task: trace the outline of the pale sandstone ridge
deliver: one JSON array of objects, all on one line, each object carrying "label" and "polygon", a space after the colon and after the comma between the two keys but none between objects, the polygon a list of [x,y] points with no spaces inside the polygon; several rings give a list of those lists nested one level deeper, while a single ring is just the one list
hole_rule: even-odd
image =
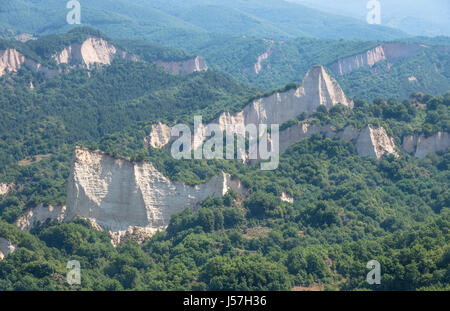
[{"label": "pale sandstone ridge", "polygon": [[[304,112],[308,114],[314,113],[319,106],[323,105],[330,108],[339,103],[351,108],[353,107],[353,101],[346,96],[335,79],[329,76],[323,66],[314,66],[306,75],[300,87],[291,89],[284,92],[276,92],[268,96],[257,99],[248,104],[243,110],[235,114],[227,112],[222,113],[218,118],[211,123],[218,123],[224,132],[227,125],[235,125],[244,127],[249,124],[282,124],[287,121],[300,115]],[[153,136],[155,137],[151,144],[153,146],[164,147],[170,140],[164,139],[164,141],[157,140],[158,134],[157,131]],[[196,148],[203,142],[195,142],[192,147]],[[204,133],[206,126],[204,126],[198,130]],[[157,125],[154,130],[158,130],[161,126]],[[168,134],[168,127],[166,129]]]},{"label": "pale sandstone ridge", "polygon": [[15,189],[15,185],[12,183],[9,184],[5,183],[0,183],[0,195],[3,196],[7,196],[10,191]]},{"label": "pale sandstone ridge", "polygon": [[338,74],[343,75],[363,67],[371,67],[381,61],[386,60],[391,63],[403,58],[407,58],[410,57],[419,51],[427,47],[423,45],[403,43],[386,43],[368,50],[362,53],[341,59],[330,65],[330,69]]},{"label": "pale sandstone ridge", "polygon": [[450,136],[448,132],[439,132],[429,137],[425,137],[423,134],[419,135],[413,135],[405,136],[403,140],[403,147],[407,152],[412,153],[416,157],[421,158],[425,157],[429,153],[442,151],[447,150],[450,146]]},{"label": "pale sandstone ridge", "polygon": [[0,76],[2,76],[8,72],[17,72],[23,65],[30,69],[36,72],[42,72],[48,79],[54,76],[59,72],[56,70],[50,69],[32,60],[25,57],[25,56],[15,49],[8,49],[4,50],[0,50]]},{"label": "pale sandstone ridge", "polygon": [[16,245],[15,245],[10,241],[4,238],[0,237],[0,260],[3,260],[5,256],[9,254],[14,252],[16,248]]},{"label": "pale sandstone ridge", "polygon": [[20,216],[16,222],[17,227],[22,230],[26,230],[28,231],[38,226],[54,220],[61,221],[65,220],[66,206],[45,206],[42,204],[32,209],[30,209]]},{"label": "pale sandstone ridge", "polygon": [[81,65],[86,68],[90,68],[96,64],[110,65],[116,55],[124,59],[135,61],[137,61],[136,57],[125,52],[117,48],[102,38],[90,37],[82,43],[75,43],[67,47],[57,54],[53,55],[53,58],[58,64]]},{"label": "pale sandstone ridge", "polygon": [[181,61],[165,61],[159,60],[154,63],[163,68],[167,71],[175,74],[184,75],[190,74],[196,72],[207,71],[208,67],[205,60],[201,56],[197,56],[193,58]]},{"label": "pale sandstone ridge", "polygon": [[383,127],[375,128],[369,125],[362,130],[358,130],[352,126],[348,126],[340,131],[336,131],[332,126],[328,125],[323,126],[304,121],[306,122],[300,122],[296,125],[292,126],[285,130],[280,132],[280,140],[279,144],[280,152],[284,152],[292,145],[317,133],[322,134],[328,138],[337,137],[345,141],[354,143],[358,153],[362,157],[375,157],[379,159],[385,154],[392,154],[397,155],[395,143],[393,138],[388,136],[384,128]]},{"label": "pale sandstone ridge", "polygon": [[173,182],[161,174],[150,162],[133,163],[125,159],[116,159],[100,152],[77,148],[75,152],[68,183],[67,198],[67,209],[65,215],[65,220],[69,220],[79,217],[89,219],[103,229],[121,235],[137,227],[143,232],[150,234],[166,228],[172,215],[187,208],[196,209],[201,202],[208,197],[222,196],[230,189],[244,194],[245,190],[239,181],[226,174],[211,178],[208,182],[193,187],[180,182]]}]

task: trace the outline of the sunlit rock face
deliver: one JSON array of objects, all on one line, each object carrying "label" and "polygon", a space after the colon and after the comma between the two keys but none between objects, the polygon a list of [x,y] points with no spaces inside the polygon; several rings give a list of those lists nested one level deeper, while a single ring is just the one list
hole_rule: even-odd
[{"label": "sunlit rock face", "polygon": [[383,127],[375,128],[369,125],[360,131],[352,126],[348,126],[340,131],[335,131],[330,125],[320,126],[322,125],[311,124],[308,122],[301,122],[298,124],[290,127],[280,133],[280,152],[284,152],[290,146],[317,133],[322,134],[328,138],[337,137],[343,140],[354,144],[358,153],[362,157],[375,157],[379,159],[385,154],[392,154],[397,155],[395,143],[393,138],[388,136],[384,128]]},{"label": "sunlit rock face", "polygon": [[348,73],[363,67],[372,67],[377,63],[386,60],[391,63],[392,63],[401,59],[410,57],[421,50],[427,48],[427,46],[418,44],[398,43],[386,43],[368,50],[362,53],[340,59],[329,66],[332,71],[341,75]]},{"label": "sunlit rock face", "polygon": [[425,135],[411,135],[403,137],[403,147],[407,152],[411,153],[416,157],[421,158],[425,157],[428,153],[433,152],[437,152],[447,150],[450,146],[450,137],[449,133],[445,132],[439,132],[429,137],[425,137]]},{"label": "sunlit rock face", "polygon": [[82,65],[82,67],[89,68],[97,64],[106,65],[110,65],[112,62],[115,56],[133,61],[137,61],[136,57],[125,52],[117,48],[112,44],[102,38],[90,37],[82,43],[75,43],[65,48],[61,51],[53,56],[53,58],[57,64]]},{"label": "sunlit rock face", "polygon": [[27,68],[32,70],[36,72],[40,72],[44,74],[46,78],[50,78],[56,75],[59,71],[52,69],[50,69],[26,57],[21,53],[15,49],[8,49],[4,50],[0,50],[0,77],[9,72],[16,72],[24,66]]},{"label": "sunlit rock face", "polygon": [[[268,96],[257,99],[248,104],[242,111],[234,114],[227,112],[222,113],[217,119],[211,122],[219,124],[222,130],[226,130],[227,125],[231,125],[244,127],[249,124],[281,124],[304,113],[310,114],[316,111],[319,106],[323,105],[328,108],[341,104],[351,108],[353,107],[353,101],[346,96],[335,79],[330,76],[325,70],[323,66],[314,66],[305,76],[300,87],[290,89],[284,92],[276,92]],[[149,144],[155,148],[161,149],[171,141],[168,137],[171,128],[159,123],[154,126],[150,135]],[[198,130],[205,132],[206,125]],[[199,146],[194,144],[193,149]],[[160,135],[163,131],[164,135]]]},{"label": "sunlit rock face", "polygon": [[125,159],[116,159],[102,153],[76,148],[68,184],[66,220],[80,217],[94,220],[97,225],[104,229],[115,232],[126,231],[131,227],[138,227],[143,228],[148,232],[154,232],[165,229],[169,223],[171,216],[187,208],[196,209],[202,201],[209,197],[222,197],[230,188],[242,194],[245,190],[239,181],[226,174],[211,178],[208,182],[194,186],[187,185],[180,182],[173,182],[163,175],[149,162],[133,163]]}]

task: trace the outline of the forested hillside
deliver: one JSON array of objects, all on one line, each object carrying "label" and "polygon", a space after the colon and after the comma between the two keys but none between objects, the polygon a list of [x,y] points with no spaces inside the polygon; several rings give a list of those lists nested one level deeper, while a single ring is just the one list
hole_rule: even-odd
[{"label": "forested hillside", "polygon": [[[308,119],[314,124],[330,124],[340,130],[349,124],[361,129],[369,124],[382,125],[395,141],[400,157],[386,156],[380,160],[359,157],[353,144],[317,134],[292,146],[281,156],[279,169],[272,171],[261,171],[258,166],[223,160],[174,160],[167,151],[145,147],[145,139],[155,121],[191,123],[193,115],[200,113],[205,121],[213,119],[219,112],[240,110],[252,99],[262,95],[264,91],[236,81],[214,70],[182,76],[169,73],[150,63],[158,58],[184,59],[184,53],[141,42],[116,41],[121,47],[141,57],[143,61],[129,61],[117,58],[111,64],[90,69],[71,68],[49,80],[25,68],[0,77],[0,105],[2,113],[0,125],[0,182],[16,185],[7,195],[0,197],[0,236],[12,241],[18,249],[0,262],[0,290],[60,290],[69,288],[65,281],[65,266],[68,260],[80,260],[83,283],[77,289],[115,290],[122,289],[173,290],[288,290],[297,288],[401,290],[450,289],[449,218],[449,150],[418,159],[401,149],[401,142],[404,135],[424,133],[428,136],[450,130],[450,93],[434,96],[418,94],[403,101],[387,98],[371,101],[356,99],[353,111],[339,104],[330,110],[320,109]],[[187,210],[173,217],[167,230],[139,244],[131,240],[114,248],[107,233],[98,231],[85,221],[77,220],[67,223],[50,223],[27,232],[20,230],[13,224],[23,212],[40,204],[58,206],[65,205],[70,162],[75,145],[82,145],[139,162],[144,160],[151,161],[166,177],[196,185],[223,171],[239,179],[250,192],[246,197],[230,192],[222,198],[206,199],[197,213]],[[73,33],[67,37],[53,36],[25,44],[6,42],[45,62],[53,52],[80,38]],[[383,283],[374,288],[365,282],[367,261],[377,259],[383,266]],[[373,43],[356,43],[343,46],[341,55],[324,52],[319,58],[324,62],[339,56],[347,56]],[[319,41],[311,40],[305,51],[312,50]],[[330,49],[339,50],[339,43],[329,41]]]}]

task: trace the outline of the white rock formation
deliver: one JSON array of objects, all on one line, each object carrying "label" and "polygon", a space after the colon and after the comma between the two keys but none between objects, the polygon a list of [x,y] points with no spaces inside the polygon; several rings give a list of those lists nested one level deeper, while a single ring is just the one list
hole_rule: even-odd
[{"label": "white rock formation", "polygon": [[20,216],[16,222],[16,225],[22,230],[26,230],[28,231],[40,225],[52,220],[63,221],[65,218],[66,206],[44,206],[42,204],[32,209],[30,209]]},{"label": "white rock formation", "polygon": [[148,145],[152,146],[153,148],[160,149],[167,145],[170,142],[171,138],[171,127],[168,126],[160,122],[156,124],[152,125],[152,130],[149,136],[146,140],[146,147],[148,147]]},{"label": "white rock formation", "polygon": [[12,242],[4,238],[0,237],[0,260],[3,260],[5,256],[15,251],[16,247]]},{"label": "white rock formation", "polygon": [[[314,66],[306,75],[302,82],[302,86],[283,92],[275,92],[274,94],[261,98],[255,100],[249,104],[241,111],[235,114],[227,112],[222,113],[218,118],[212,122],[220,125],[222,130],[225,131],[227,125],[239,125],[243,127],[249,124],[282,124],[287,121],[298,116],[304,112],[310,114],[314,112],[321,105],[325,105],[328,109],[340,103],[351,108],[353,107],[353,101],[346,97],[336,80],[328,75],[323,66]],[[154,140],[149,143],[153,146],[164,147],[163,142],[169,143],[170,139],[158,140],[160,125],[156,125],[155,128]],[[193,145],[193,148],[198,147],[198,143]],[[198,129],[204,132],[205,127]],[[169,127],[164,127],[168,133]]]},{"label": "white rock formation", "polygon": [[15,185],[13,183],[9,184],[5,183],[0,183],[0,194],[1,196],[5,196],[8,195],[9,192],[15,188]]},{"label": "white rock formation", "polygon": [[341,59],[330,65],[331,70],[341,75],[345,74],[363,67],[371,67],[381,61],[386,60],[391,63],[392,63],[400,59],[410,57],[422,49],[427,48],[426,46],[417,44],[399,43],[385,43],[362,53]]},{"label": "white rock formation", "polygon": [[135,56],[127,54],[126,52],[119,49],[102,38],[90,37],[82,43],[75,43],[67,47],[57,54],[53,55],[53,59],[59,64],[81,65],[86,68],[90,68],[96,64],[110,65],[113,59],[116,55],[124,59],[135,61],[138,59]]},{"label": "white rock formation", "polygon": [[8,72],[17,72],[23,65],[32,70],[36,72],[42,72],[48,79],[54,76],[59,72],[56,70],[50,69],[32,60],[27,58],[22,54],[15,49],[7,49],[5,50],[0,50],[0,76],[1,76]]},{"label": "white rock formation", "polygon": [[347,126],[343,131],[337,131],[328,125],[324,126],[308,123],[310,122],[299,122],[298,124],[290,127],[285,130],[280,132],[280,152],[284,152],[290,146],[304,139],[309,137],[315,133],[319,133],[325,135],[326,138],[337,137],[348,142],[352,142],[355,144],[358,154],[362,157],[375,157],[379,159],[386,153],[396,155],[394,139],[388,136],[384,128],[382,127],[376,129],[371,126],[368,126],[360,131],[351,126]]},{"label": "white rock formation", "polygon": [[413,135],[405,136],[403,140],[403,148],[408,152],[414,154],[415,157],[421,158],[425,157],[428,153],[433,152],[437,152],[447,150],[450,146],[450,134],[447,132],[439,132],[427,138],[423,135]]},{"label": "white rock formation", "polygon": [[395,148],[394,138],[388,136],[384,128],[383,127],[375,128],[368,126],[362,130],[357,139],[355,144],[359,155],[363,157],[375,157],[379,159],[385,154],[392,154],[397,155]]},{"label": "white rock formation", "polygon": [[209,70],[205,60],[200,56],[191,59],[180,61],[163,61],[159,60],[154,63],[159,66],[160,66],[169,72],[176,74],[185,75],[190,74],[196,72],[205,71]]},{"label": "white rock formation", "polygon": [[7,72],[17,72],[21,67],[25,60],[25,58],[21,53],[14,49],[7,49],[5,50],[0,50],[0,76],[4,75]]},{"label": "white rock formation", "polygon": [[208,197],[223,196],[230,188],[240,193],[245,193],[244,189],[238,180],[234,180],[227,174],[212,178],[207,182],[203,184],[192,186],[179,182],[173,182],[164,176],[149,162],[133,163],[124,159],[116,159],[102,153],[76,148],[68,184],[66,220],[70,220],[76,217],[80,217],[90,219],[103,229],[115,232],[119,234],[125,233],[134,227],[138,227],[148,234],[165,229],[169,223],[171,216],[187,208],[196,209],[199,203]]}]

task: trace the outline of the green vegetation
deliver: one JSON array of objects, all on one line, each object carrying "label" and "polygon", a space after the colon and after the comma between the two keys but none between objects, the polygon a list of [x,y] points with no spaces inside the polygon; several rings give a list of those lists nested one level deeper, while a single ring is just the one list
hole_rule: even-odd
[{"label": "green vegetation", "polygon": [[[11,290],[289,290],[297,286],[327,289],[412,290],[450,290],[449,234],[450,230],[449,151],[431,154],[420,160],[400,151],[400,157],[386,156],[380,160],[359,157],[351,143],[315,135],[292,146],[281,156],[279,168],[274,171],[261,171],[258,165],[245,165],[236,161],[174,160],[166,150],[145,149],[144,141],[154,121],[191,123],[193,115],[200,113],[207,122],[223,111],[235,111],[264,92],[238,82],[213,70],[184,76],[170,74],[152,64],[115,59],[112,65],[91,70],[75,69],[49,80],[26,69],[0,77],[0,182],[15,183],[16,188],[5,197],[0,197],[0,235],[17,245],[17,250],[0,261],[0,290]],[[195,185],[223,171],[239,179],[250,192],[245,198],[231,192],[221,198],[207,198],[197,212],[186,210],[172,217],[168,229],[139,244],[130,240],[114,248],[107,233],[96,231],[87,221],[77,220],[67,223],[50,223],[27,232],[20,231],[13,223],[25,210],[39,205],[63,205],[74,145],[83,145],[137,161],[150,160],[167,177]],[[449,131],[450,93],[440,96],[417,94],[404,101],[388,97],[371,101],[356,99],[353,111],[339,105],[328,111],[320,108],[311,118],[313,122],[331,124],[339,130],[350,124],[360,129],[368,124],[383,125],[399,146],[403,136],[414,133],[432,134],[438,131]],[[84,38],[86,28],[70,34],[64,43],[55,36],[20,46],[42,58],[69,41]],[[150,44],[123,41],[124,45],[149,60],[162,56],[184,58],[184,52],[172,51]],[[68,260],[80,260],[83,284],[71,288],[65,281]],[[367,261],[377,259],[382,265],[382,285],[373,287],[366,283]],[[369,43],[349,45],[334,43],[351,53]],[[282,125],[287,127],[307,117],[303,115]],[[281,200],[283,192],[294,199],[294,204]],[[310,40],[310,44],[320,50],[318,41]],[[290,83],[284,90],[298,86]],[[36,86],[29,89],[30,80]]]}]

